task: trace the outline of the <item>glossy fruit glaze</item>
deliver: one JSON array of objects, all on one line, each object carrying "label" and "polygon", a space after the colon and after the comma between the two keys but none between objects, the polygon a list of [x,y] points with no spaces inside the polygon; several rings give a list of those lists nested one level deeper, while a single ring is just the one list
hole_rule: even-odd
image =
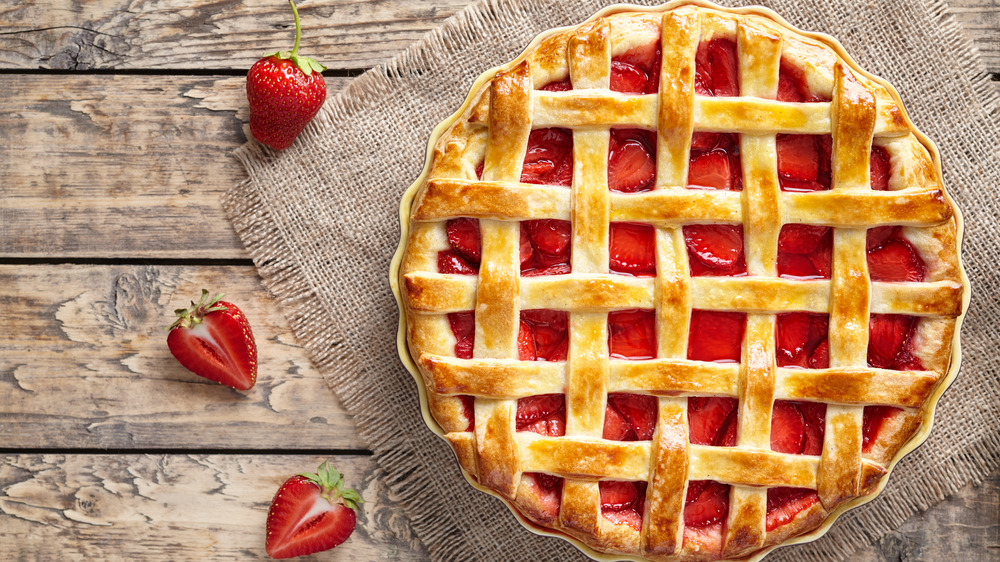
[{"label": "glossy fruit glaze", "polygon": [[[831,189],[831,137],[827,135],[781,135],[776,138],[778,180],[782,191],[807,192]],[[692,138],[687,185],[688,189],[741,191],[743,187],[738,133],[695,132]],[[654,131],[615,127],[609,136],[608,187],[612,192],[637,193],[653,189],[656,171],[656,137]],[[742,225],[687,225],[683,228],[692,276],[746,276]],[[829,368],[828,315],[793,311],[776,316],[776,365],[783,368]],[[830,227],[792,224],[783,226],[778,239],[777,274],[802,280],[831,278],[834,233]],[[537,220],[520,223],[521,276],[556,275],[571,272],[571,226],[568,221]],[[787,454],[822,455],[826,404],[777,400],[772,409],[771,449]],[[737,363],[741,357],[746,314],[694,309],[690,319],[688,360]],[[925,263],[899,226],[870,228],[867,245],[868,269],[873,282],[919,282],[927,276]],[[684,506],[685,539],[705,548],[718,550],[728,512],[730,486],[715,481],[690,481]],[[566,129],[539,129],[530,133],[521,182],[571,187],[573,163],[572,133]],[[871,315],[868,362],[871,367],[900,370],[923,369],[912,350],[917,318],[897,315]],[[522,310],[518,338],[519,360],[565,361],[568,353],[568,313],[550,310]],[[694,445],[734,447],[738,433],[738,400],[724,397],[689,397],[688,402],[689,440]],[[610,272],[641,277],[656,276],[655,231],[651,224],[611,223],[609,235]],[[643,360],[657,357],[655,310],[612,311],[608,317],[609,355],[616,360]],[[609,394],[605,412],[603,439],[630,441],[652,439],[657,421],[657,397],[635,394]],[[739,96],[738,63],[734,41],[718,39],[701,43],[696,55],[695,93],[705,96]],[[611,90],[632,94],[656,93],[658,87],[660,54],[658,41],[611,60]],[[447,222],[448,248],[438,254],[440,273],[477,275],[482,254],[478,220],[460,217]],[[551,394],[518,399],[515,429],[550,436],[564,436],[566,419],[565,395]],[[646,482],[600,481],[601,513],[613,522],[641,528]],[[814,490],[780,487],[767,489],[766,527],[770,532],[820,501]],[[559,514],[563,478],[541,473],[526,473],[525,483],[540,500],[543,517],[553,519]],[[799,69],[782,60],[777,100],[792,102],[831,101],[811,92]],[[475,330],[473,312],[449,313],[447,317],[455,337],[455,357],[472,358]],[[902,410],[886,406],[868,406],[863,416],[863,451],[870,451],[881,428]],[[875,145],[870,158],[872,190],[889,190],[890,164],[888,152]],[[469,431],[474,429],[473,398],[462,396]],[[539,88],[551,92],[572,90],[572,83],[566,79]]]}]

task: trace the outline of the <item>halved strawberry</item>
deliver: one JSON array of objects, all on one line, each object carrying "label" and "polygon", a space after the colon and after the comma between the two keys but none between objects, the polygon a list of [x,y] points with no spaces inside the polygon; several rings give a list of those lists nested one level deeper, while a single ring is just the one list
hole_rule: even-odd
[{"label": "halved strawberry", "polygon": [[740,362],[742,343],[746,322],[746,314],[742,313],[699,310],[692,310],[689,336],[688,359],[700,361]]},{"label": "halved strawberry", "polygon": [[787,401],[778,400],[774,402],[772,414],[770,443],[772,451],[791,454],[801,454],[805,439],[805,421],[801,412],[795,405]]},{"label": "halved strawberry", "polygon": [[885,242],[890,239],[899,237],[900,233],[901,227],[897,226],[882,226],[869,229],[867,233],[866,250],[870,251],[875,248],[882,245]]},{"label": "halved strawberry", "polygon": [[901,315],[880,314],[882,315],[871,315],[869,323],[869,343],[867,356],[869,365],[876,368],[898,369],[897,359],[904,350],[915,331],[917,322],[917,317]]},{"label": "halved strawberry", "polygon": [[540,255],[547,265],[564,262],[568,263],[570,256],[571,228],[570,221],[547,219],[524,221],[529,237],[530,243]]},{"label": "halved strawberry", "polygon": [[779,178],[788,178],[801,181],[816,181],[819,173],[819,153],[814,135],[805,135],[779,134],[776,139],[777,147],[777,167]]},{"label": "halved strawberry", "polygon": [[538,89],[540,90],[554,92],[563,91],[567,91],[572,90],[572,85],[570,79],[563,79],[565,80],[551,82]]},{"label": "halved strawberry", "polygon": [[698,153],[707,151],[717,146],[720,140],[721,133],[713,132],[693,132],[691,140],[691,151],[692,155]]},{"label": "halved strawberry", "polygon": [[637,530],[641,529],[642,519],[647,482],[619,481],[599,481],[599,489],[601,508],[603,516],[616,524],[626,524]]},{"label": "halved strawberry", "polygon": [[628,423],[634,437],[629,440],[648,440],[652,438],[655,429],[658,412],[657,407],[658,401],[655,396],[621,393],[608,394],[607,411],[616,410]]},{"label": "halved strawberry", "polygon": [[529,431],[548,436],[561,436],[565,434],[565,396],[561,394],[550,394],[526,397],[518,399],[516,414],[516,431]]},{"label": "halved strawberry", "polygon": [[478,273],[478,265],[474,266],[470,265],[463,257],[453,250],[446,250],[438,253],[437,265],[439,273],[451,274],[474,275]]},{"label": "halved strawberry", "polygon": [[455,357],[463,359],[468,359],[472,358],[474,345],[475,333],[475,325],[474,312],[470,311],[450,313],[447,316],[453,334],[457,340],[454,349]]},{"label": "halved strawberry", "polygon": [[634,223],[627,223],[611,222],[610,227],[610,259],[609,268],[612,272],[621,273],[637,276],[654,276],[656,272],[655,231],[651,225]]},{"label": "halved strawberry", "polygon": [[[725,446],[735,445],[735,430],[737,406],[737,399],[724,397],[688,397],[688,415],[689,439],[692,444],[702,445]],[[733,425],[733,435],[730,441],[728,425]]]},{"label": "halved strawberry", "polygon": [[816,369],[824,369],[829,368],[829,347],[828,340],[824,339],[813,351],[810,355],[809,362],[809,368]]},{"label": "halved strawberry", "polygon": [[889,189],[890,167],[889,155],[883,147],[873,146],[870,156],[870,183],[873,190],[885,191]]},{"label": "halved strawberry", "polygon": [[715,39],[708,42],[703,42],[699,45],[696,55],[696,70],[695,83],[696,93],[703,95],[716,96],[739,96],[738,65],[735,41],[727,39]]},{"label": "halved strawberry", "polygon": [[520,317],[522,324],[526,325],[529,330],[533,340],[535,359],[545,361],[562,361],[567,358],[568,350],[568,313],[564,311],[559,311],[544,309],[522,310]]},{"label": "halved strawberry", "polygon": [[703,480],[699,481],[689,481],[684,510],[684,522],[686,527],[704,527],[724,520],[728,513],[730,486],[714,481]]},{"label": "halved strawberry", "polygon": [[643,309],[626,310],[610,312],[608,316],[608,326],[609,352],[612,357],[620,359],[633,359],[638,360],[655,358],[657,350],[657,340],[655,326],[655,311]]},{"label": "halved strawberry", "polygon": [[572,182],[573,153],[572,133],[567,129],[550,128],[533,130],[529,135],[527,148],[520,180],[524,183],[570,186]]},{"label": "halved strawberry", "polygon": [[736,275],[746,272],[743,244],[743,225],[697,224],[684,226],[683,230],[689,257],[692,275],[697,276],[708,275],[717,276]]},{"label": "halved strawberry", "polygon": [[632,441],[636,440],[634,431],[630,422],[615,408],[609,403],[606,407],[605,419],[602,431],[602,439],[620,441]]},{"label": "halved strawberry", "polygon": [[631,193],[652,190],[656,170],[655,132],[639,129],[612,129],[609,144],[608,169],[608,184],[611,191]]},{"label": "halved strawberry", "polygon": [[300,474],[285,481],[274,496],[268,514],[266,526],[266,551],[271,558],[282,559],[306,555],[328,550],[344,542],[356,527],[356,510],[363,501],[359,494],[353,490],[344,488],[344,476],[324,462],[316,473]]},{"label": "halved strawberry", "polygon": [[248,319],[236,305],[222,300],[223,293],[210,298],[208,290],[204,290],[198,303],[191,302],[191,308],[174,310],[178,318],[168,329],[167,344],[171,353],[185,368],[202,377],[239,390],[248,390],[254,386],[257,373],[257,348]]},{"label": "halved strawberry", "polygon": [[531,327],[522,320],[520,323],[518,337],[517,341],[519,360],[524,361],[533,361],[537,358],[536,353],[533,334],[532,335]]},{"label": "halved strawberry", "polygon": [[766,530],[769,532],[791,521],[800,512],[818,503],[819,497],[814,490],[798,488],[781,487],[769,488],[767,493],[766,522]]},{"label": "halved strawberry", "polygon": [[722,150],[715,149],[692,157],[689,164],[687,186],[724,190],[732,190],[733,187],[728,155]]},{"label": "halved strawberry", "polygon": [[913,246],[904,239],[895,238],[887,241],[881,245],[868,251],[867,258],[870,277],[872,281],[889,282],[916,282],[923,281],[926,273],[926,266]]},{"label": "halved strawberry", "polygon": [[[829,227],[799,224],[785,224],[779,234],[778,247],[779,251],[801,254],[807,254],[813,252],[821,243],[828,242],[832,244],[832,231]],[[830,241],[825,239],[831,237]]]},{"label": "halved strawberry", "polygon": [[870,451],[884,423],[892,417],[903,411],[899,408],[880,405],[866,406],[863,412],[863,423],[862,427],[863,445],[862,450],[866,452]]},{"label": "halved strawberry", "polygon": [[783,226],[779,234],[777,262],[777,272],[779,276],[809,279],[810,278],[829,278],[832,261],[833,232],[829,227],[808,225],[788,224]]},{"label": "halved strawberry", "polygon": [[613,59],[611,63],[610,90],[618,92],[627,93],[644,94],[650,77],[642,70],[633,65]]},{"label": "halved strawberry", "polygon": [[481,259],[481,240],[478,219],[464,217],[448,220],[446,224],[446,229],[449,245],[472,265],[478,266]]},{"label": "halved strawberry", "polygon": [[804,422],[804,442],[800,454],[809,455],[819,455],[822,453],[825,430],[825,424],[826,404],[822,403],[795,401],[790,403],[796,406],[802,414]]}]

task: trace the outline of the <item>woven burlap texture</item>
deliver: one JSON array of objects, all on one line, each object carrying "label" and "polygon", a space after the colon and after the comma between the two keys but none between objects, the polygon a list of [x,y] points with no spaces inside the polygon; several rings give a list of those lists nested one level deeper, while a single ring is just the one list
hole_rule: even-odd
[{"label": "woven burlap texture", "polygon": [[[501,502],[474,489],[464,481],[449,446],[424,426],[415,381],[398,360],[396,345],[398,310],[388,282],[389,263],[399,241],[398,205],[402,194],[421,172],[431,129],[459,107],[478,74],[516,57],[538,33],[550,28],[579,23],[609,4],[596,1],[492,0],[469,7],[392,61],[366,72],[329,101],[291,149],[277,154],[251,141],[236,151],[250,178],[228,191],[223,204],[268,289],[281,302],[296,335],[353,419],[423,544],[434,560],[577,560],[585,557],[562,539],[536,536],[522,528]],[[963,330],[963,367],[956,381],[940,401],[935,428],[927,442],[899,463],[880,498],[843,516],[825,537],[811,544],[776,550],[768,560],[841,560],[969,482],[978,482],[999,464],[1000,443],[1000,361],[995,351],[1000,321],[995,304],[1000,297],[1000,280],[994,270],[1000,259],[1000,209],[995,192],[1000,182],[1000,103],[979,60],[941,2],[924,1],[779,0],[762,3],[801,29],[824,32],[838,38],[862,67],[896,85],[915,124],[936,142],[941,151],[946,185],[965,215],[964,261],[974,292]]]}]

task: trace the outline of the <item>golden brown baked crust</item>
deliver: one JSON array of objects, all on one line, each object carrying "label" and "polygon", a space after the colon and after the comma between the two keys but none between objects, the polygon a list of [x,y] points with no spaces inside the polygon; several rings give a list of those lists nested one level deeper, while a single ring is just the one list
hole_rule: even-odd
[{"label": "golden brown baked crust", "polygon": [[[515,61],[481,77],[463,109],[439,129],[425,173],[404,201],[404,224],[397,282],[405,319],[405,349],[426,387],[426,406],[472,481],[502,497],[532,524],[578,540],[593,550],[663,560],[707,559],[719,555],[684,541],[684,498],[688,480],[713,480],[733,485],[720,548],[723,558],[746,558],[813,531],[844,509],[873,496],[894,462],[925,435],[936,400],[956,369],[956,330],[968,288],[959,259],[959,216],[943,188],[936,150],[910,123],[894,90],[857,67],[833,39],[797,31],[766,10],[727,10],[700,2],[683,2],[645,11],[610,11],[579,26],[546,34]],[[833,134],[833,188],[826,192],[792,193],[779,190],[775,162],[776,133]],[[681,226],[701,221],[744,225],[747,277],[690,277]],[[693,131],[741,132],[743,192],[684,190]],[[656,187],[636,194],[609,192],[607,185],[608,130],[613,124],[657,131]],[[834,226],[833,272],[830,280],[801,281],[776,277],[778,231],[788,222]],[[522,279],[518,271],[518,220],[555,219],[572,221],[572,274]],[[829,369],[778,368],[775,364],[775,315],[789,310],[829,313]],[[743,357],[738,365],[686,360],[691,308],[747,312]],[[785,399],[828,403],[822,456],[778,454],[769,448],[772,404]],[[928,267],[924,283],[870,283],[866,255],[866,229],[882,225],[901,225]],[[573,188],[519,183],[529,131],[546,127],[573,129]],[[866,363],[870,314],[920,315],[914,350],[926,371],[898,371],[872,368]],[[536,307],[570,312],[569,358],[561,363],[517,361],[518,312]],[[634,220],[656,227],[657,275],[652,279],[608,274],[609,222]],[[695,446],[688,441],[686,396],[729,395],[739,399],[739,433],[736,447]],[[740,52],[740,97],[705,98],[694,93],[694,56],[700,41],[718,37],[734,39]],[[629,308],[657,309],[658,357],[647,362],[609,359],[606,313]],[[601,439],[606,396],[620,391],[658,395],[657,429],[651,441],[622,442]],[[658,94],[623,94],[609,91],[610,57],[659,39],[663,55]],[[448,247],[444,221],[459,217],[479,218],[483,256],[478,277],[437,273],[436,255]],[[566,435],[555,438],[514,430],[517,398],[552,393],[566,394]],[[601,515],[598,480],[648,481],[641,531]],[[765,525],[767,486],[815,488],[821,501],[770,532]],[[781,59],[799,67],[812,91],[833,100],[827,103],[775,102]],[[446,313],[476,310],[473,359],[457,359]],[[904,412],[888,419],[868,452],[862,452],[862,414],[865,404],[901,407]],[[564,477],[560,508],[554,517],[525,473],[540,472]],[[868,153],[875,144],[891,157],[890,192],[870,189]],[[573,91],[548,93],[537,88],[572,76]],[[474,432],[458,396],[474,396]]]}]

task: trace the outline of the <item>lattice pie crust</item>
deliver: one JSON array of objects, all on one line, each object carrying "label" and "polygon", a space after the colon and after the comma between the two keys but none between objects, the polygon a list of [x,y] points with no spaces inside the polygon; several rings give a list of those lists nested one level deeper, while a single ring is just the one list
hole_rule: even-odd
[{"label": "lattice pie crust", "polygon": [[[428,423],[451,444],[469,480],[502,498],[534,528],[570,537],[592,555],[597,551],[661,560],[714,558],[719,555],[684,542],[684,500],[688,480],[712,480],[732,485],[720,556],[746,559],[800,535],[819,536],[838,513],[874,496],[894,462],[926,436],[936,400],[957,368],[957,329],[968,287],[958,258],[960,219],[942,184],[936,149],[910,123],[893,88],[861,70],[830,37],[796,31],[773,13],[760,9],[731,10],[686,1],[646,11],[611,8],[578,27],[547,32],[516,60],[479,78],[463,108],[436,130],[425,172],[403,200],[403,242],[392,273],[404,312],[401,354],[423,384]],[[781,192],[776,175],[777,133],[832,134],[832,190],[807,193]],[[743,224],[747,275],[740,277],[691,277],[681,226],[700,223]],[[686,190],[688,156],[694,131],[740,132],[743,191]],[[609,129],[619,125],[656,131],[656,178],[653,190],[641,193],[609,192],[607,176]],[[832,278],[808,281],[778,277],[775,270],[778,234],[784,223],[834,226]],[[829,369],[776,368],[775,317],[790,310],[829,314]],[[518,220],[561,219],[572,223],[572,272],[565,275],[520,277]],[[821,456],[775,453],[769,446],[772,406],[776,399],[827,403],[825,435]],[[871,283],[865,258],[867,228],[899,224],[928,267],[925,281],[917,283]],[[687,360],[690,310],[742,311],[748,316],[739,364]],[[572,129],[573,187],[522,184],[519,179],[530,130],[551,127]],[[926,371],[895,371],[867,366],[869,314],[903,314],[921,317],[912,347]],[[567,361],[518,361],[517,342],[520,310],[541,309],[568,311],[570,340]],[[688,396],[725,396],[738,398],[738,439],[734,448],[689,444],[686,416]],[[655,226],[657,275],[646,278],[609,273],[609,222],[640,222]],[[720,36],[737,42],[740,97],[706,97],[694,94],[694,59],[699,43]],[[652,441],[602,440],[606,397],[615,391],[658,396],[658,416]],[[608,312],[635,308],[656,310],[657,358],[637,361],[608,358]],[[609,91],[610,57],[658,40],[662,51],[659,92],[643,96]],[[445,221],[459,217],[479,218],[483,260],[478,275],[438,274],[437,253],[448,248]],[[597,481],[604,480],[648,481],[641,530],[601,517]],[[514,431],[518,397],[565,393],[565,437]],[[763,523],[768,486],[814,488],[820,501],[769,533]],[[775,102],[780,59],[798,66],[810,89],[833,100],[824,104]],[[559,515],[546,518],[523,473],[546,473],[564,478]],[[456,359],[447,313],[475,310],[474,358]],[[905,409],[882,429],[874,446],[862,453],[862,408],[876,403]],[[882,147],[891,159],[890,191],[873,191],[868,183],[871,146]],[[542,85],[571,77],[572,91],[541,92]],[[458,396],[475,396],[473,432]]]}]

